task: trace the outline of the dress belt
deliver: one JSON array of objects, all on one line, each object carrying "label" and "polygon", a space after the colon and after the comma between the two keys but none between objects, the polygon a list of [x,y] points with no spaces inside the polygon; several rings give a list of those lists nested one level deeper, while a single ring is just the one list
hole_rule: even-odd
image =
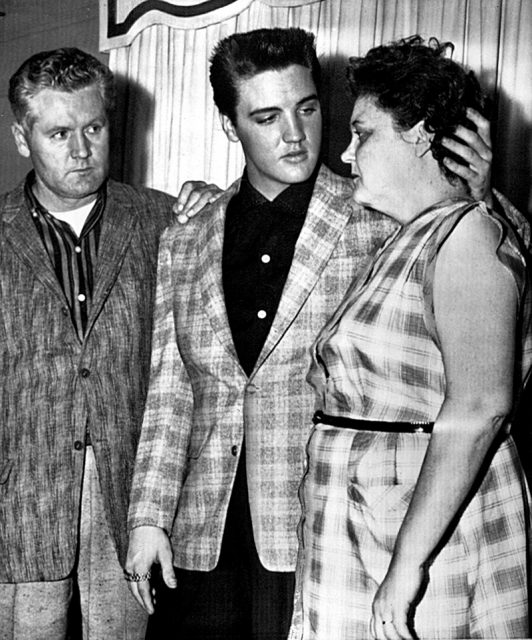
[{"label": "dress belt", "polygon": [[314,424],[322,423],[333,426],[343,428],[359,430],[400,433],[431,433],[433,429],[433,423],[371,421],[337,416],[333,416],[325,414],[319,410],[315,412],[312,420]]}]

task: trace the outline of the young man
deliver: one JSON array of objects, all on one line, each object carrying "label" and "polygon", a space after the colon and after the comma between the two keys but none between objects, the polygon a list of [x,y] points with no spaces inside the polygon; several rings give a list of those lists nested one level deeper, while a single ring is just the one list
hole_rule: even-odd
[{"label": "young man", "polygon": [[84,639],[144,639],[147,617],[126,588],[118,558],[124,562],[127,542],[126,519],[130,481],[147,388],[158,237],[172,218],[172,198],[164,194],[136,189],[107,179],[109,164],[109,114],[112,104],[112,74],[96,58],[76,49],[60,49],[32,55],[11,78],[9,96],[16,119],[12,129],[19,153],[32,161],[33,169],[24,182],[0,199],[0,344],[2,420],[0,426],[0,636],[23,640],[59,640],[67,635],[67,613],[74,589],[79,589]]},{"label": "young man", "polygon": [[[231,141],[241,142],[247,165],[243,176],[199,219],[164,233],[160,250],[150,388],[136,464],[129,520],[132,531],[126,568],[134,594],[151,614],[154,610],[150,584],[155,584],[157,603],[147,636],[155,638],[274,640],[287,637],[290,622],[297,546],[296,529],[300,513],[297,491],[304,469],[305,450],[314,404],[313,394],[305,379],[309,363],[308,348],[356,275],[394,226],[386,217],[354,206],[351,180],[338,177],[319,163],[322,124],[319,97],[319,68],[312,35],[298,29],[272,29],[232,35],[218,43],[211,61],[211,81],[224,130]],[[490,163],[474,150],[463,146],[462,153],[472,155],[474,168],[467,168],[478,184],[485,183]],[[163,581],[150,583],[152,563],[160,563]],[[488,155],[490,149],[477,134],[471,135],[475,148]]]}]

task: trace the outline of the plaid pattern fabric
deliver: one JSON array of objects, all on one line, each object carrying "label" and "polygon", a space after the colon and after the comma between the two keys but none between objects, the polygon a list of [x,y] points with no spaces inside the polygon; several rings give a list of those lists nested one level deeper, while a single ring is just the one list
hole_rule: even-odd
[{"label": "plaid pattern fabric", "polygon": [[313,391],[304,381],[310,363],[309,347],[342,298],[354,277],[394,227],[386,217],[354,207],[351,199],[352,182],[321,168],[275,318],[254,369],[248,379],[239,364],[226,314],[222,282],[222,253],[226,204],[239,187],[237,183],[208,211],[184,226],[170,228],[162,237],[159,261],[150,386],[136,464],[129,521],[131,527],[147,524],[163,527],[171,534],[175,564],[183,569],[210,570],[216,565],[224,528],[227,509],[245,431],[249,500],[256,546],[264,567],[273,571],[294,571],[297,552],[296,528],[301,514],[297,492],[303,472],[306,446],[315,402]]},{"label": "plaid pattern fabric", "polygon": [[[461,202],[430,210],[407,226],[396,231],[353,287],[315,344],[313,363],[309,378],[315,386],[326,413],[376,420],[434,421],[443,401],[445,382],[441,356],[437,344],[431,300],[431,271],[438,248],[464,214],[473,208],[492,218],[501,229],[500,259],[514,275],[523,308],[522,379],[527,376],[531,366],[530,299],[525,262],[506,223],[482,205]],[[303,506],[302,537],[303,622],[305,640],[368,638],[371,603],[389,565],[396,537],[412,495],[430,437],[425,434],[398,434],[343,430],[321,425],[315,428],[308,447],[309,466],[300,492]],[[510,437],[500,445],[479,489],[461,517],[456,529],[431,566],[429,587],[416,611],[415,626],[419,638],[522,638],[527,636],[527,491],[517,453]]]},{"label": "plaid pattern fabric", "polygon": [[[369,627],[372,601],[389,565],[396,536],[409,504],[429,439],[428,434],[398,434],[363,432],[320,426],[315,428],[309,444],[309,465],[302,492],[305,514],[303,529],[304,557],[303,596],[305,640],[346,640],[371,638]],[[420,639],[495,639],[528,637],[527,566],[527,523],[525,519],[525,486],[513,441],[509,437],[499,448],[479,489],[463,514],[456,529],[431,566],[429,586],[415,613],[415,629]]]},{"label": "plaid pattern fabric", "polygon": [[[523,381],[532,364],[532,339],[530,331],[530,302],[525,260],[519,250],[519,245],[505,221],[484,206],[462,201],[431,209],[390,237],[364,275],[357,280],[315,344],[313,363],[309,378],[321,398],[323,411],[327,414],[386,421],[434,421],[441,407],[445,385],[443,365],[432,310],[431,278],[437,251],[463,215],[473,208],[490,217],[499,227],[504,238],[499,248],[498,257],[514,276],[522,302],[524,330],[520,368]],[[321,363],[325,365],[330,380],[326,385]]]}]

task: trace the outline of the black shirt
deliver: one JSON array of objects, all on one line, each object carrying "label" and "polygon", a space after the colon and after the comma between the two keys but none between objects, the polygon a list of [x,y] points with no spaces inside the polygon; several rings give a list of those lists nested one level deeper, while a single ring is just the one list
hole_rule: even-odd
[{"label": "black shirt", "polygon": [[307,181],[289,186],[271,202],[253,187],[244,172],[239,192],[231,199],[226,214],[222,268],[225,303],[235,346],[240,362],[247,375],[251,373],[270,330],[291,265],[297,240],[303,225],[316,179],[317,170]]}]

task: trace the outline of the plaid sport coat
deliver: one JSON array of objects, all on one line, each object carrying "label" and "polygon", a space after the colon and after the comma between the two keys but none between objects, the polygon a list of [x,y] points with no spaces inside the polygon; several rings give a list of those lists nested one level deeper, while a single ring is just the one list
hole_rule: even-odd
[{"label": "plaid sport coat", "polygon": [[155,291],[158,238],[172,217],[170,196],[109,181],[94,280],[93,301],[84,342],[79,341],[63,292],[25,202],[22,185],[0,198],[0,391],[2,416],[0,431],[0,582],[55,580],[68,576],[75,563],[87,424],[90,430],[107,517],[120,557],[124,559],[127,543],[126,516],[131,477],[149,376],[152,313]]},{"label": "plaid sport coat", "polygon": [[305,380],[310,363],[309,349],[320,329],[337,307],[354,276],[395,226],[387,217],[358,208],[352,200],[352,182],[321,168],[275,319],[252,374],[248,378],[240,366],[233,343],[224,303],[221,268],[225,213],[228,202],[238,188],[237,181],[212,208],[183,227],[173,226],[164,233],[160,246],[150,386],[135,469],[129,520],[129,526],[152,525],[164,528],[171,537],[175,566],[193,570],[211,570],[217,563],[232,486],[245,432],[249,499],[256,545],[262,564],[271,571],[293,571],[295,566],[297,547],[296,529],[300,514],[298,488],[304,469],[305,451],[315,402],[313,392]]}]

